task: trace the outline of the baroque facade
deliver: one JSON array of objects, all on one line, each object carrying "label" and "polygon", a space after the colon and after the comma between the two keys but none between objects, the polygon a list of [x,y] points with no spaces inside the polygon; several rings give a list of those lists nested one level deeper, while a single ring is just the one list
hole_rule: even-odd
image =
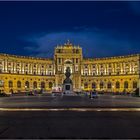
[{"label": "baroque facade", "polygon": [[69,41],[62,46],[56,46],[54,54],[54,59],[47,58],[43,58],[29,57],[12,55],[4,54],[0,54],[0,90],[10,94],[11,89],[14,93],[15,92],[31,90],[38,90],[43,89],[47,91],[51,91],[53,87],[61,87],[64,79],[65,79],[65,71],[68,66],[71,71],[71,77],[73,84],[73,88],[75,91],[80,90],[90,90],[95,89],[99,91],[116,92],[121,92],[125,90],[129,92],[134,91],[138,87],[140,67],[140,54],[137,54],[125,56],[112,57],[100,58],[83,58],[82,49],[81,47],[72,45]]}]

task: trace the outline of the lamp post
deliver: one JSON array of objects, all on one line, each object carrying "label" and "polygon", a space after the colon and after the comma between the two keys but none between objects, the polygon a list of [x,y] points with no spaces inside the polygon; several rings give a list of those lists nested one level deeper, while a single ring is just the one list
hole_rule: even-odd
[{"label": "lamp post", "polygon": [[27,86],[25,84],[25,93],[27,96]]},{"label": "lamp post", "polygon": [[112,89],[113,93],[114,95],[114,85],[112,85],[112,86],[113,91]]}]

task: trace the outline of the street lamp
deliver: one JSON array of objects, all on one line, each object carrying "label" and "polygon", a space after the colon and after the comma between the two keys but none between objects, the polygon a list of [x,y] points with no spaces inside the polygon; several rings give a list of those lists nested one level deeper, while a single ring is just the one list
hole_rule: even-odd
[{"label": "street lamp", "polygon": [[25,86],[25,90],[27,90],[27,86]]}]

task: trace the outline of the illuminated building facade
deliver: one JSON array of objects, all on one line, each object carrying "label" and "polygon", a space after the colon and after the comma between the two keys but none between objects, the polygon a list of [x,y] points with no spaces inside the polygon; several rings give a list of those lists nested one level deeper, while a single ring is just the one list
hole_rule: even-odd
[{"label": "illuminated building facade", "polygon": [[83,89],[84,90],[90,90],[95,89],[99,91],[116,92],[121,92],[125,90],[129,92],[134,91],[138,87],[139,77],[140,58],[140,54],[131,55],[125,56],[114,57],[98,58],[94,58],[90,59],[86,58],[83,58],[82,49],[81,47],[72,45],[69,41],[62,46],[56,46],[54,54],[54,59],[46,58],[27,57],[21,56],[12,55],[4,54],[0,54],[0,89],[8,93],[12,90],[14,92],[43,89],[47,91],[51,91],[53,87],[61,87],[64,79],[65,79],[65,71],[68,66],[71,71],[71,77],[73,84],[73,88],[75,91]]}]

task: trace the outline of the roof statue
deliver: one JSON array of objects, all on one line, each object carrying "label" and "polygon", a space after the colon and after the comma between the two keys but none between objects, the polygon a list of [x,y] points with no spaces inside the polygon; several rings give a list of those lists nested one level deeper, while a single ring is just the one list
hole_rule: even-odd
[{"label": "roof statue", "polygon": [[72,46],[72,42],[71,44],[69,39],[68,38],[67,43],[64,44],[65,46],[70,47]]}]

